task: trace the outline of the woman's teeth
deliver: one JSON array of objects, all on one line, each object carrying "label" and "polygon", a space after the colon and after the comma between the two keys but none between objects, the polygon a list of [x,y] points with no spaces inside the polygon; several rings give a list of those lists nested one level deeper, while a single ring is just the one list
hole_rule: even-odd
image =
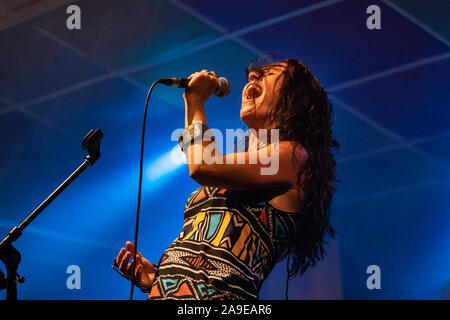
[{"label": "woman's teeth", "polygon": [[258,86],[253,84],[249,86],[246,91],[246,99],[248,100],[252,99],[256,99],[258,97],[262,95],[262,89]]}]

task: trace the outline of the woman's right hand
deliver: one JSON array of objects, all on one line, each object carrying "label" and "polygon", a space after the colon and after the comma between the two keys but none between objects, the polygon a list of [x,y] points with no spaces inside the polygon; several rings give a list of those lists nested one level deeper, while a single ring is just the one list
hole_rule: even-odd
[{"label": "woman's right hand", "polygon": [[212,71],[202,70],[201,72],[197,72],[192,74],[188,77],[189,82],[183,95],[185,102],[193,100],[203,105],[215,91],[218,85],[218,78],[216,73]]},{"label": "woman's right hand", "polygon": [[[135,281],[136,285],[141,288],[146,287],[150,287],[152,286],[156,270],[153,265],[138,252],[137,252],[136,256]],[[132,263],[129,263],[130,259],[134,256],[134,252],[135,248],[134,244],[127,240],[126,244],[126,248],[122,248],[114,261],[115,266],[119,268],[122,273],[127,279],[132,280],[132,270],[133,268]]]}]

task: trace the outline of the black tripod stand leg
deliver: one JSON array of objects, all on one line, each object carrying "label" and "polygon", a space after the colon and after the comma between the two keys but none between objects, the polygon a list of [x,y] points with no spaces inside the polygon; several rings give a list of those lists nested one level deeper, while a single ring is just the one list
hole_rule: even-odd
[{"label": "black tripod stand leg", "polygon": [[17,300],[17,271],[19,264],[21,260],[21,256],[19,252],[10,244],[12,243],[6,243],[0,250],[0,260],[2,260],[5,265],[7,273],[6,282],[6,287],[7,291],[6,298],[8,300]]}]

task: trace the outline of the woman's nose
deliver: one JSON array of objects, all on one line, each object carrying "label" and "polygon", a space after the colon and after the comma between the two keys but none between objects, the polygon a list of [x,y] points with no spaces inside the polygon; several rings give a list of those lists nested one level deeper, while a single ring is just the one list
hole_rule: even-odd
[{"label": "woman's nose", "polygon": [[253,81],[254,80],[259,78],[258,72],[257,74],[254,70],[253,72],[250,72],[248,78],[249,82]]}]

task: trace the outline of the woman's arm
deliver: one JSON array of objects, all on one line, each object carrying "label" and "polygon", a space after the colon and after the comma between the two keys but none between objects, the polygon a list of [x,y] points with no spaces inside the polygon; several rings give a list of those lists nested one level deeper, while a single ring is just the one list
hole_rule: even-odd
[{"label": "woman's arm", "polygon": [[[190,176],[201,185],[213,186],[232,189],[254,189],[276,187],[295,187],[297,182],[298,164],[304,161],[301,157],[297,157],[299,161],[294,161],[294,144],[287,141],[272,144],[258,150],[222,155],[217,148],[211,148],[210,141],[202,141],[202,143],[195,143],[187,146],[186,153]],[[213,92],[217,85],[217,78],[204,73],[196,73],[191,75],[189,85],[183,96],[185,101],[185,122],[186,128],[195,121],[206,125],[206,115],[204,109],[204,104]],[[209,150],[215,150],[212,154]],[[295,153],[301,155],[304,153]]]},{"label": "woman's arm", "polygon": [[[202,185],[241,190],[260,189],[280,187],[292,188],[296,187],[298,170],[301,170],[293,158],[293,144],[287,141],[283,141],[278,144],[272,144],[264,148],[252,151],[236,153],[220,156],[220,158],[216,163],[208,164],[204,162],[198,164],[194,163],[188,164],[190,176],[197,182]],[[193,152],[201,152],[199,149],[205,150],[205,143],[201,145],[194,145],[188,148],[198,148]]]}]

